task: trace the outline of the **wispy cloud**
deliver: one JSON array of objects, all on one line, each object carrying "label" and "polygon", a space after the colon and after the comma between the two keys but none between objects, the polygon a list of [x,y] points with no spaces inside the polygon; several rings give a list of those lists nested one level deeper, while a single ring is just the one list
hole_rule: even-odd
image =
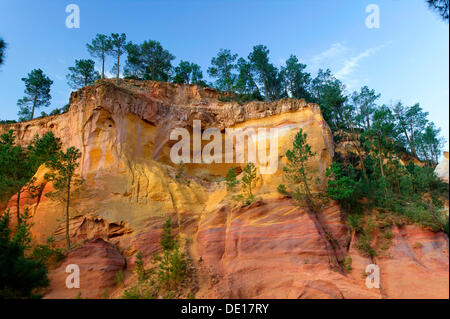
[{"label": "wispy cloud", "polygon": [[359,65],[360,61],[365,58],[373,55],[389,44],[391,43],[389,41],[388,43],[381,45],[377,47],[367,49],[359,54],[348,59],[344,62],[344,66],[339,70],[335,73],[335,77],[341,80],[342,80],[352,73]]},{"label": "wispy cloud", "polygon": [[321,62],[329,59],[334,58],[347,52],[348,48],[344,45],[338,42],[333,44],[330,48],[314,56],[311,60],[313,64],[313,65],[317,65]]}]

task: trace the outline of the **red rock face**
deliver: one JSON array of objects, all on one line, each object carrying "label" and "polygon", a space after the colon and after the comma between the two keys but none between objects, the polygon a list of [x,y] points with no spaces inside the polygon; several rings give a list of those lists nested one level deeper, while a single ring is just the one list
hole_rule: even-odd
[{"label": "red rock face", "polygon": [[[236,210],[223,208],[205,217],[199,227],[197,238],[197,250],[205,269],[213,269],[220,280],[200,293],[200,297],[217,298],[378,298],[379,294],[366,288],[363,281],[358,282],[340,272],[335,259],[336,253],[327,240],[317,228],[316,222],[311,214],[293,204],[290,200],[284,199],[266,203],[259,202],[247,207]],[[334,219],[330,209],[322,218],[327,232],[335,234],[338,242],[346,243],[349,239],[349,233],[341,223]]]},{"label": "red rock face", "polygon": [[381,272],[381,282],[384,294],[389,298],[449,298],[449,238],[443,233],[434,233],[422,229],[416,226],[411,225],[400,228],[395,228],[393,232],[395,236],[392,246],[389,251],[390,255],[389,258],[378,258],[375,262],[380,266]]},{"label": "red rock face", "polygon": [[[112,81],[101,82],[72,93],[70,111],[61,115],[0,127],[0,134],[13,128],[20,144],[27,145],[33,136],[52,130],[62,140],[64,148],[74,146],[82,151],[79,173],[86,181],[82,189],[72,198],[70,212],[70,240],[82,246],[71,252],[60,267],[50,270],[51,286],[46,298],[75,298],[81,290],[82,297],[101,298],[106,289],[114,290],[114,278],[121,269],[131,281],[136,253],[140,251],[145,263],[149,263],[154,252],[160,249],[160,238],[165,220],[172,216],[173,234],[179,234],[185,249],[197,269],[199,288],[197,298],[448,298],[448,237],[442,233],[435,233],[412,226],[393,230],[394,239],[385,257],[372,259],[361,254],[356,247],[356,239],[346,224],[346,217],[334,201],[316,215],[287,198],[281,198],[276,189],[283,182],[282,169],[285,151],[292,146],[292,138],[301,127],[308,135],[308,141],[316,155],[309,163],[312,172],[316,170],[323,183],[325,169],[332,162],[334,147],[331,132],[324,120],[318,106],[302,100],[283,99],[274,103],[252,102],[243,105],[219,100],[224,95],[211,89],[149,81],[126,81],[115,87]],[[249,206],[241,206],[218,178],[226,175],[229,165],[188,164],[184,178],[176,178],[177,168],[169,159],[170,143],[168,137],[171,127],[190,127],[193,120],[202,120],[202,129],[209,127],[280,127],[286,130],[279,140],[279,169],[276,174],[260,177],[254,193],[260,200]],[[44,243],[49,236],[54,236],[59,247],[64,247],[64,207],[44,195],[52,191],[52,184],[43,181],[47,170],[43,165],[36,174],[37,182],[45,184],[39,197],[23,192],[20,203],[21,209],[29,206],[33,221],[32,233],[37,242]],[[378,264],[381,272],[381,289],[366,288],[364,272],[368,264]],[[81,270],[81,289],[67,289],[65,266],[78,263]],[[14,223],[16,196],[7,203]],[[344,260],[352,258],[352,270],[348,273],[343,270]]]},{"label": "red rock face", "polygon": [[[50,272],[49,277],[51,284],[45,298],[50,299],[72,299],[77,297],[81,291],[81,298],[102,298],[107,288],[112,289],[115,285],[115,278],[119,271],[125,269],[126,265],[125,259],[121,255],[117,249],[110,244],[101,239],[95,239],[70,252],[62,265]],[[80,270],[80,288],[67,288],[66,283],[66,278],[71,274],[66,272],[66,267],[71,264],[78,265]]]}]

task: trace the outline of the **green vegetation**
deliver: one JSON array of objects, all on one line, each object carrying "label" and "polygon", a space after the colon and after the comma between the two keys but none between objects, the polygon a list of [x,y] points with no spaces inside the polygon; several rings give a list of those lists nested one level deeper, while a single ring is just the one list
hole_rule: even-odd
[{"label": "green vegetation", "polygon": [[91,56],[100,60],[102,64],[101,80],[105,78],[105,64],[106,56],[111,49],[112,49],[112,45],[111,40],[108,36],[101,34],[97,34],[95,38],[90,43],[86,45],[88,51]]},{"label": "green vegetation", "polygon": [[95,61],[88,59],[89,60],[82,59],[80,60],[75,60],[75,66],[68,68],[70,73],[66,76],[68,81],[68,85],[74,89],[77,89],[91,85],[100,77],[99,73],[95,69]]},{"label": "green vegetation", "polygon": [[7,45],[5,41],[1,38],[0,39],[0,64],[1,66],[4,62],[5,52]]},{"label": "green vegetation", "polygon": [[344,269],[348,274],[352,269],[352,258],[350,256],[346,256],[344,259],[343,263]]},{"label": "green vegetation", "polygon": [[60,259],[63,253],[58,250],[55,250],[49,246],[41,245],[32,249],[31,246],[31,241],[29,217],[28,210],[25,210],[21,217],[15,233],[13,234],[9,226],[10,219],[9,212],[4,212],[0,217],[0,299],[35,298],[40,298],[39,290],[48,286],[49,282],[47,275],[48,272],[47,267],[53,257],[57,255]]},{"label": "green vegetation", "polygon": [[114,279],[115,280],[115,284],[118,286],[122,286],[124,282],[124,275],[123,270],[120,270],[117,274]]},{"label": "green vegetation", "polygon": [[230,168],[228,172],[227,173],[225,180],[226,180],[227,189],[230,191],[232,191],[239,182],[237,181],[236,177],[236,173],[234,168]]},{"label": "green vegetation", "polygon": [[126,35],[123,33],[119,35],[118,33],[112,33],[109,39],[109,47],[108,54],[112,56],[112,57],[116,59],[116,62],[114,68],[116,72],[116,82],[117,86],[119,84],[120,72],[120,57],[125,53],[127,44],[126,41]]},{"label": "green vegetation", "polygon": [[426,2],[431,10],[435,11],[436,13],[440,15],[443,20],[448,22],[449,20],[449,0],[426,0]]},{"label": "green vegetation", "polygon": [[[185,280],[187,280],[189,274],[188,269],[188,261],[184,254],[180,251],[178,240],[172,235],[171,228],[172,230],[171,217],[165,221],[163,232],[161,236],[161,244],[162,250],[153,254],[152,267],[148,269],[144,267],[143,259],[140,252],[136,255],[136,273],[139,280],[137,284],[125,290],[123,298],[128,299],[151,299],[159,297],[169,298],[173,298],[183,293],[180,288]],[[191,291],[188,296],[192,296]]]},{"label": "green vegetation", "polygon": [[284,184],[280,184],[279,186],[278,184],[277,190],[280,194],[287,195],[288,195],[288,192],[285,185]]},{"label": "green vegetation", "polygon": [[34,247],[31,256],[32,259],[37,260],[45,264],[46,266],[55,265],[64,259],[65,256],[62,248],[54,248],[54,239],[52,236],[47,239],[47,243],[44,245],[41,244]]},{"label": "green vegetation", "polygon": [[50,160],[60,148],[61,144],[60,140],[54,136],[52,132],[49,132],[40,137],[36,135],[25,149],[15,143],[15,136],[12,130],[7,131],[9,132],[0,136],[0,201],[4,201],[10,198],[13,194],[17,193],[16,204],[17,221],[20,220],[20,208],[19,204],[22,192],[26,190],[32,195],[38,195],[40,189],[40,185],[34,185],[35,180],[33,176],[41,165]]},{"label": "green vegetation", "polygon": [[232,54],[230,50],[226,49],[222,49],[218,52],[217,56],[212,58],[211,63],[211,67],[208,68],[208,73],[211,77],[216,78],[216,88],[220,90],[227,91],[231,91],[234,86],[236,79],[236,75],[232,71],[238,67],[235,63],[237,58],[238,54]]},{"label": "green vegetation", "polygon": [[20,121],[27,121],[33,119],[35,110],[44,107],[49,107],[51,98],[50,92],[50,88],[53,83],[53,81],[45,75],[41,69],[35,69],[30,72],[26,78],[22,78],[22,80],[25,84],[25,96],[21,99],[18,100],[17,104],[20,108],[18,114]]},{"label": "green vegetation", "polygon": [[52,172],[45,175],[45,179],[52,182],[55,189],[55,191],[51,193],[47,193],[46,195],[51,198],[65,203],[66,236],[67,249],[71,248],[69,233],[69,211],[71,195],[73,188],[83,184],[83,179],[78,176],[75,172],[79,165],[78,161],[81,156],[81,152],[74,147],[68,147],[65,152],[61,150],[54,155],[47,163],[47,166],[52,169]]},{"label": "green vegetation", "polygon": [[307,135],[301,128],[296,135],[293,142],[293,148],[286,152],[287,164],[283,169],[283,171],[289,182],[291,183],[290,188],[293,188],[293,197],[300,201],[306,201],[307,205],[315,212],[317,211],[317,205],[312,193],[311,188],[312,177],[310,175],[310,170],[307,163],[315,154],[311,151],[311,147],[307,142]]},{"label": "green vegetation", "polygon": [[206,86],[206,84],[203,80],[203,74],[199,65],[186,61],[181,60],[178,66],[173,69],[175,74],[173,80],[174,83],[197,84],[197,85]]},{"label": "green vegetation", "polygon": [[181,180],[179,179],[184,175],[185,169],[185,164],[181,161],[177,166],[177,171],[175,177],[177,180]]},{"label": "green vegetation", "polygon": [[245,196],[244,199],[246,204],[249,204],[253,202],[255,198],[253,193],[253,189],[257,180],[257,171],[255,166],[253,162],[249,162],[244,169],[243,174],[243,176],[241,180],[242,186],[242,190]]},{"label": "green vegetation", "polygon": [[144,42],[141,44],[128,43],[125,48],[128,54],[128,57],[124,73],[127,78],[143,80],[166,81],[170,80],[170,75],[172,68],[171,61],[176,58],[168,51],[164,49],[158,41],[150,40]]}]

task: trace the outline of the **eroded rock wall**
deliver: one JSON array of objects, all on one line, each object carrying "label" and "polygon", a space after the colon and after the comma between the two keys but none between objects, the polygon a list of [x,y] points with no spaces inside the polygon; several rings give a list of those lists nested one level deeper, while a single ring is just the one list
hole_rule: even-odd
[{"label": "eroded rock wall", "polygon": [[[158,249],[163,223],[168,217],[172,217],[174,232],[178,234],[197,271],[199,285],[196,298],[358,298],[415,297],[420,286],[427,281],[426,292],[429,298],[448,298],[448,236],[424,240],[425,251],[418,257],[404,249],[403,232],[398,231],[391,259],[381,260],[383,279],[381,289],[367,289],[363,273],[366,266],[375,261],[360,254],[353,244],[355,239],[345,222],[346,218],[338,204],[330,201],[318,216],[276,192],[277,185],[285,182],[282,172],[286,150],[292,147],[293,138],[300,128],[305,131],[315,156],[307,165],[316,182],[313,189],[318,190],[324,187],[326,167],[331,163],[334,153],[332,134],[317,105],[300,100],[285,99],[272,103],[252,102],[241,105],[232,101],[232,96],[206,88],[157,82],[122,81],[119,87],[108,80],[72,93],[69,112],[61,115],[0,127],[0,134],[13,128],[20,144],[26,145],[37,134],[41,135],[50,130],[62,140],[64,147],[75,146],[82,151],[79,173],[86,181],[74,194],[70,213],[70,234],[72,241],[83,245],[68,256],[66,261],[79,260],[85,272],[91,262],[101,266],[92,266],[97,275],[87,275],[88,285],[81,289],[83,296],[98,297],[105,288],[116,289],[112,274],[123,269],[126,277],[132,274],[136,251],[140,251],[146,263]],[[223,178],[231,166],[241,171],[245,163],[187,164],[182,178],[177,178],[178,167],[172,163],[169,156],[171,147],[176,141],[169,141],[170,131],[175,128],[185,128],[192,133],[193,120],[201,120],[202,130],[213,127],[222,131],[226,128],[278,128],[278,169],[274,174],[260,175],[254,191],[257,201],[249,206],[243,206],[232,199],[239,191],[239,185],[234,192],[227,191]],[[34,199],[25,192],[21,198],[21,207],[29,207],[32,214],[33,236],[41,243],[53,234],[57,245],[64,246],[64,207],[46,196],[54,188],[43,179],[47,169],[43,165],[36,174],[37,183],[43,183],[40,195]],[[52,284],[47,298],[74,298],[78,293],[65,290],[65,275],[61,267],[51,271]],[[393,284],[395,277],[404,269],[406,277],[421,274],[413,290],[405,279]],[[345,256],[351,256],[354,269],[348,274],[341,267]],[[15,203],[14,196],[7,205],[14,217]],[[113,261],[111,267],[100,267]],[[432,288],[447,287],[447,294],[441,289]]]}]

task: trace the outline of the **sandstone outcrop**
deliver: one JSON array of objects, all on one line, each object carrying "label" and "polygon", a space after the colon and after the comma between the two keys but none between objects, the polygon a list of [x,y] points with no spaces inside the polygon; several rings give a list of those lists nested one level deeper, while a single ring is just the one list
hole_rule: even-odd
[{"label": "sandstone outcrop", "polygon": [[[101,239],[96,239],[86,243],[80,247],[71,251],[60,266],[50,271],[49,278],[51,283],[45,296],[48,299],[63,298],[68,299],[77,298],[102,298],[108,290],[107,289],[115,286],[115,281],[118,274],[126,269],[126,262],[117,249],[110,244]],[[73,268],[66,268],[70,265],[78,265],[80,277],[79,288],[69,288],[66,284],[66,280],[69,275],[74,273]],[[74,282],[70,281],[69,285]]]},{"label": "sandstone outcrop", "polygon": [[447,183],[449,183],[449,154],[448,152],[444,152],[444,155],[440,163],[436,166],[435,171],[436,175],[443,181]]},{"label": "sandstone outcrop", "polygon": [[[383,280],[380,289],[367,289],[362,272],[374,261],[358,252],[353,245],[355,239],[345,222],[346,218],[337,203],[329,202],[317,216],[276,192],[277,185],[285,182],[281,169],[285,163],[285,153],[300,127],[308,134],[308,141],[316,155],[308,164],[314,176],[316,191],[324,188],[325,172],[335,154],[332,134],[317,105],[301,100],[283,99],[273,103],[253,102],[240,105],[231,95],[192,85],[181,85],[157,82],[124,80],[117,87],[110,79],[72,93],[69,111],[64,114],[11,125],[0,126],[0,134],[13,128],[20,144],[26,145],[34,136],[52,130],[62,141],[64,147],[75,146],[82,151],[79,173],[85,180],[84,185],[74,194],[70,214],[71,240],[81,246],[70,253],[62,265],[49,273],[52,283],[47,298],[74,298],[80,290],[83,297],[101,298],[106,288],[115,289],[114,277],[122,268],[126,275],[132,271],[136,252],[140,250],[146,263],[160,247],[159,242],[164,220],[172,216],[174,232],[178,234],[197,269],[199,286],[195,298],[412,298],[422,295],[417,289],[409,289],[410,282],[402,279],[394,284],[394,277],[404,270],[403,278],[410,277],[417,279],[416,287],[424,286],[430,297],[449,298],[439,286],[448,288],[448,236],[415,229],[414,233],[424,246],[421,252],[405,248],[404,230],[396,230],[391,256],[379,261]],[[181,127],[192,133],[193,120],[201,120],[202,130],[214,127],[222,131],[226,128],[278,128],[278,170],[273,174],[259,176],[255,191],[257,201],[247,207],[233,201],[235,193],[227,191],[223,178],[231,166],[239,173],[246,164],[240,163],[187,164],[182,178],[178,178],[179,167],[170,160],[170,148],[176,141],[169,141],[170,130]],[[64,244],[63,230],[64,208],[46,196],[54,188],[43,179],[48,168],[42,166],[36,174],[36,183],[43,183],[38,198],[22,195],[21,206],[30,208],[33,224],[32,233],[37,242],[44,242],[52,234],[61,248]],[[69,263],[80,263],[82,287],[78,290],[65,288],[65,266]],[[352,257],[354,269],[347,274],[341,267],[345,257]],[[14,196],[7,205],[14,217],[15,203]],[[409,248],[418,239],[407,237]]]}]

